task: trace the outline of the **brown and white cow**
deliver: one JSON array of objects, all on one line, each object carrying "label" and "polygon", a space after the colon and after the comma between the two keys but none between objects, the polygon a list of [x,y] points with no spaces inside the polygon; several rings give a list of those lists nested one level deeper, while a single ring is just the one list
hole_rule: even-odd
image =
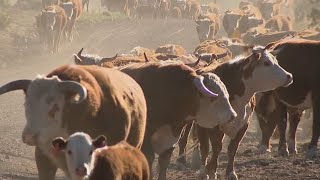
[{"label": "brown and white cow", "polygon": [[283,15],[276,15],[278,16],[274,16],[265,23],[265,28],[270,29],[272,31],[291,31],[292,29],[292,23],[290,17]]},{"label": "brown and white cow", "polygon": [[228,100],[229,95],[225,87],[218,77],[211,73],[205,73],[198,75],[189,67],[180,63],[154,63],[139,63],[131,64],[118,68],[122,71],[126,73],[136,80],[142,88],[146,97],[148,110],[147,115],[147,124],[146,133],[142,150],[145,154],[151,168],[154,158],[154,153],[159,154],[159,160],[160,170],[158,179],[166,179],[166,170],[169,164],[171,154],[179,139],[181,132],[186,124],[195,120],[195,123],[202,127],[213,127],[219,124],[223,124],[233,120],[236,115]]},{"label": "brown and white cow", "polygon": [[60,6],[64,9],[68,19],[67,24],[65,30],[65,35],[68,40],[71,41],[73,40],[73,31],[76,27],[75,26],[76,22],[82,13],[83,9],[83,7],[82,0],[63,0],[60,4]]},{"label": "brown and white cow", "polygon": [[214,38],[217,34],[220,29],[220,21],[219,17],[215,14],[211,13],[206,13],[208,14],[200,14],[195,21],[196,25],[196,29],[198,34],[199,41],[202,42],[206,41],[207,40],[213,40]]},{"label": "brown and white cow", "polygon": [[210,54],[215,54],[219,60],[221,62],[230,60],[232,58],[232,54],[230,50],[224,44],[218,40],[211,40],[209,41],[205,41],[196,46],[194,52],[193,50],[193,54],[197,55]]},{"label": "brown and white cow", "polygon": [[66,139],[62,137],[58,137],[52,140],[53,152],[57,154],[61,153],[65,154],[67,165],[71,180],[77,180],[84,179],[93,180],[124,179],[149,180],[150,176],[149,167],[146,158],[140,150],[123,141],[111,146],[106,145],[107,141],[105,136],[101,135],[92,140],[88,134],[80,132],[76,132]]},{"label": "brown and white cow", "polygon": [[76,54],[73,54],[74,58],[74,60],[75,64],[80,65],[93,65],[102,66],[103,63],[109,62],[115,60],[117,58],[118,54],[117,53],[114,57],[108,58],[110,57],[101,57],[97,55],[91,54],[82,54],[83,48]]},{"label": "brown and white cow", "polygon": [[[200,146],[202,166],[200,170],[200,178],[216,178],[218,164],[217,159],[222,149],[222,141],[225,133],[232,138],[228,147],[228,163],[226,171],[226,176],[230,179],[238,179],[234,169],[234,163],[235,157],[239,144],[245,133],[248,127],[249,121],[253,111],[255,103],[253,98],[255,93],[274,89],[281,86],[288,86],[292,81],[292,75],[283,69],[277,62],[274,56],[267,50],[261,47],[254,47],[252,54],[247,57],[229,61],[221,64],[217,63],[216,66],[211,66],[198,70],[197,73],[200,74],[210,72],[215,73],[219,76],[221,80],[226,86],[230,95],[230,101],[237,113],[236,121],[223,125],[217,126],[213,128],[206,128],[197,126],[198,130],[198,135]],[[207,163],[207,160],[209,152],[209,139],[212,147],[212,159]]]},{"label": "brown and white cow", "polygon": [[160,46],[156,48],[155,53],[160,53],[170,55],[176,55],[178,56],[183,55],[187,55],[187,53],[185,49],[180,45],[174,44],[165,44],[167,45]]},{"label": "brown and white cow", "polygon": [[44,9],[42,10],[40,15],[36,17],[36,21],[37,27],[39,34],[40,41],[45,42],[49,51],[56,53],[59,51],[59,46],[62,34],[66,26],[67,21],[65,12],[61,7],[54,5],[52,6],[48,6]]},{"label": "brown and white cow", "polygon": [[[294,78],[294,83],[285,88],[277,88],[274,92],[284,106],[280,114],[279,112],[278,118],[282,120],[278,125],[280,133],[279,151],[288,152],[287,148],[285,134],[286,126],[287,112],[292,109],[299,114],[292,120],[290,120],[290,127],[289,132],[292,132],[288,140],[290,150],[289,152],[296,153],[295,134],[297,126],[300,120],[301,112],[304,110],[312,108],[313,110],[313,123],[312,138],[307,151],[306,155],[311,158],[317,156],[317,145],[320,134],[319,127],[320,123],[319,110],[319,106],[320,102],[318,97],[319,87],[317,83],[317,78],[319,75],[319,71],[317,70],[320,65],[318,62],[318,56],[320,49],[320,41],[309,40],[293,38],[294,39],[287,39],[276,42],[269,45],[272,52],[277,58],[280,65],[284,68],[292,73]],[[281,154],[287,154],[286,152]]]},{"label": "brown and white cow", "polygon": [[62,136],[66,138],[73,133],[80,131],[87,133],[92,136],[105,135],[108,139],[108,145],[112,145],[124,140],[135,147],[140,148],[142,145],[145,133],[146,121],[146,101],[141,87],[129,76],[117,70],[93,66],[65,65],[55,69],[46,76],[40,76],[33,80],[17,80],[0,87],[0,95],[15,90],[24,90],[26,95],[25,102],[25,112],[27,123],[22,134],[22,139],[24,143],[31,146],[35,146],[35,156],[40,180],[54,180],[57,168],[61,168],[68,176],[67,166],[63,155],[54,156],[51,151],[51,142],[53,138]]}]

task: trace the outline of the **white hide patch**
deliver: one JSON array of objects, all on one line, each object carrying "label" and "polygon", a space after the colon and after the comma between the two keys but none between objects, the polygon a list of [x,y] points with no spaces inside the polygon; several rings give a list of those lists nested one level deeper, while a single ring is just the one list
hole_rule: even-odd
[{"label": "white hide patch", "polygon": [[174,145],[178,142],[179,138],[180,137],[175,137],[173,134],[171,126],[167,125],[164,125],[157,129],[151,138],[151,142],[153,149],[156,154],[160,154],[164,152],[170,148],[174,147]]}]

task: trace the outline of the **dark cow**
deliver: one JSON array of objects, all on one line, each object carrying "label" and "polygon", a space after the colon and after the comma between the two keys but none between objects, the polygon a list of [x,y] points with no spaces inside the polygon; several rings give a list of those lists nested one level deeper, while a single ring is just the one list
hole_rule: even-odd
[{"label": "dark cow", "polygon": [[51,142],[54,137],[62,137],[66,138],[73,133],[81,131],[87,133],[91,136],[95,137],[102,134],[108,138],[108,145],[113,145],[124,140],[135,147],[140,148],[142,145],[145,133],[146,121],[146,102],[143,91],[137,83],[129,76],[117,70],[93,66],[65,65],[55,69],[46,76],[40,76],[33,80],[17,80],[0,87],[0,95],[15,90],[24,90],[26,95],[25,102],[25,114],[27,119],[27,123],[22,134],[22,139],[24,143],[31,146],[35,146],[35,156],[40,180],[54,180],[57,168],[60,168],[69,176],[65,159],[63,154],[56,155],[51,152]]},{"label": "dark cow", "polygon": [[312,138],[307,151],[307,156],[311,158],[317,155],[317,144],[320,134],[320,127],[319,107],[320,101],[318,97],[319,87],[317,81],[317,77],[319,77],[319,73],[318,69],[320,65],[318,61],[318,56],[320,49],[320,41],[307,40],[303,39],[292,38],[283,40],[269,44],[269,48],[277,58],[280,65],[293,74],[294,80],[293,84],[285,88],[279,88],[275,90],[275,94],[283,104],[283,109],[277,118],[281,119],[279,124],[280,138],[279,151],[284,151],[280,154],[286,154],[288,153],[285,136],[287,116],[287,112],[291,109],[296,109],[298,113],[294,119],[290,121],[290,130],[293,134],[289,136],[288,144],[290,142],[289,148],[290,148],[289,152],[296,153],[295,136],[295,132],[300,119],[301,113],[304,110],[312,108],[313,110],[313,123]]},{"label": "dark cow", "polygon": [[126,142],[122,141],[112,146],[107,146],[107,141],[105,136],[101,135],[92,140],[90,136],[85,133],[78,132],[73,134],[66,140],[62,137],[55,138],[52,142],[53,148],[53,152],[57,154],[60,153],[65,154],[69,173],[71,176],[71,180],[85,179],[92,180],[126,179],[145,180],[149,180],[150,176],[149,167],[146,158],[140,150],[132,146]]},{"label": "dark cow", "polygon": [[196,28],[200,42],[203,42],[207,40],[213,40],[216,35],[220,29],[220,22],[219,18],[216,14],[210,13],[206,13],[208,14],[200,14],[195,21],[196,23]]},{"label": "dark cow", "polygon": [[[159,154],[159,159],[160,171],[158,179],[162,180],[166,179],[166,170],[169,164],[171,154],[179,139],[181,132],[186,124],[193,121],[202,127],[212,127],[218,124],[222,124],[228,122],[233,119],[236,115],[233,110],[228,101],[228,93],[223,85],[217,76],[211,73],[204,73],[199,76],[189,67],[180,63],[136,63],[121,67],[119,69],[134,78],[140,85],[143,89],[147,102],[148,112],[147,129],[142,150],[145,154],[151,168],[154,157],[154,153]],[[214,97],[211,91],[218,93],[218,97]]]},{"label": "dark cow", "polygon": [[232,38],[235,37],[239,37],[240,35],[235,34],[235,32],[239,25],[239,19],[245,14],[239,9],[236,9],[232,10],[227,10],[224,14],[222,21],[223,26],[225,31],[226,32],[228,37]]}]

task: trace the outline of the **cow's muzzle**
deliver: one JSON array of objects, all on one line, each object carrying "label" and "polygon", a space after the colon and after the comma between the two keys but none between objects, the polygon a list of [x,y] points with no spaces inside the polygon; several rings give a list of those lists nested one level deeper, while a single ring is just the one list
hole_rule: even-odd
[{"label": "cow's muzzle", "polygon": [[288,74],[287,77],[287,79],[283,86],[286,87],[287,87],[293,83],[293,78],[292,74]]},{"label": "cow's muzzle", "polygon": [[83,177],[87,175],[87,168],[84,166],[82,166],[75,169],[75,174],[80,177]]}]

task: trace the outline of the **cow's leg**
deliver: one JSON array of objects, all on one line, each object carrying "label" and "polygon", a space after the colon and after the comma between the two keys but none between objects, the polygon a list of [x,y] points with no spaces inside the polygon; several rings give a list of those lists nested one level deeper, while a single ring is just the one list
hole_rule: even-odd
[{"label": "cow's leg", "polygon": [[280,103],[278,107],[279,113],[279,121],[278,125],[280,137],[279,140],[278,154],[282,156],[288,156],[289,154],[286,141],[286,137],[287,121],[287,109],[285,105],[281,104]]},{"label": "cow's leg", "polygon": [[209,152],[209,138],[207,132],[208,129],[206,128],[201,127],[197,125],[196,124],[196,128],[198,133],[199,145],[201,156],[201,165],[199,173],[199,175],[198,179],[205,179],[209,178],[207,176],[206,168],[205,167],[207,163],[207,160]]},{"label": "cow's leg", "polygon": [[199,170],[201,166],[201,159],[199,145],[200,144],[199,139],[198,141],[198,135],[197,130],[198,132],[197,125],[195,124],[193,124],[193,126],[191,130],[191,135],[193,144],[194,143],[199,143],[198,145],[196,145],[196,148],[195,146],[192,153],[191,162],[191,168],[195,170]]},{"label": "cow's leg", "polygon": [[313,103],[313,121],[312,134],[312,138],[307,151],[307,154],[306,154],[308,158],[313,158],[317,157],[317,145],[320,134],[320,101],[320,97],[312,97]]},{"label": "cow's leg", "polygon": [[289,120],[290,125],[289,126],[288,143],[288,149],[290,154],[297,154],[296,143],[296,131],[302,115],[302,112],[296,109],[292,109],[288,108]]},{"label": "cow's leg", "polygon": [[226,171],[226,175],[228,179],[234,180],[238,179],[237,175],[234,170],[234,164],[235,156],[237,152],[237,150],[241,141],[247,130],[248,126],[248,124],[246,124],[237,134],[235,138],[230,141],[228,148],[228,163]]},{"label": "cow's leg", "polygon": [[[261,117],[258,115],[257,117],[258,119],[262,134],[262,137],[259,145],[259,149],[260,153],[272,152],[271,151],[270,139],[276,127],[278,122],[276,119],[277,118],[271,118],[272,116],[265,117]],[[274,113],[273,111],[272,113]]]},{"label": "cow's leg", "polygon": [[173,151],[174,149],[173,147],[160,154],[158,159],[159,165],[159,173],[158,180],[166,180],[166,172],[168,167],[170,163],[170,159]]},{"label": "cow's leg", "polygon": [[152,167],[155,157],[155,155],[152,149],[151,141],[146,138],[144,141],[143,146],[142,144],[141,150],[144,154],[146,156],[147,162],[148,160],[151,176],[151,177],[155,175],[154,174],[152,171]]},{"label": "cow's leg", "polygon": [[[209,162],[207,164],[206,161],[207,161],[209,148],[205,149],[206,153],[205,151],[206,154],[203,154],[202,145],[200,140],[201,136],[199,136],[200,146],[202,162],[205,163],[206,163],[206,165],[204,171],[201,167],[200,172],[205,172],[205,176],[200,177],[198,178],[206,179],[210,178],[211,179],[217,179],[217,173],[218,161],[218,157],[222,149],[222,143],[224,135],[224,133],[219,130],[219,127],[214,127],[216,128],[208,129],[207,130],[207,135],[210,139],[212,150],[212,156]],[[200,134],[201,134],[199,130],[198,132]],[[207,143],[208,143],[207,139],[206,142]],[[206,146],[209,147],[209,146],[210,145]]]},{"label": "cow's leg", "polygon": [[39,180],[55,180],[55,176],[56,174],[57,168],[47,156],[43,154],[41,150],[37,147],[35,149],[35,158],[38,171]]},{"label": "cow's leg", "polygon": [[180,139],[179,146],[179,156],[177,160],[177,164],[180,166],[186,166],[187,162],[186,164],[186,157],[185,152],[186,154],[186,148],[188,140],[192,127],[192,124],[194,123],[189,123],[185,128],[184,134],[183,135]]}]

